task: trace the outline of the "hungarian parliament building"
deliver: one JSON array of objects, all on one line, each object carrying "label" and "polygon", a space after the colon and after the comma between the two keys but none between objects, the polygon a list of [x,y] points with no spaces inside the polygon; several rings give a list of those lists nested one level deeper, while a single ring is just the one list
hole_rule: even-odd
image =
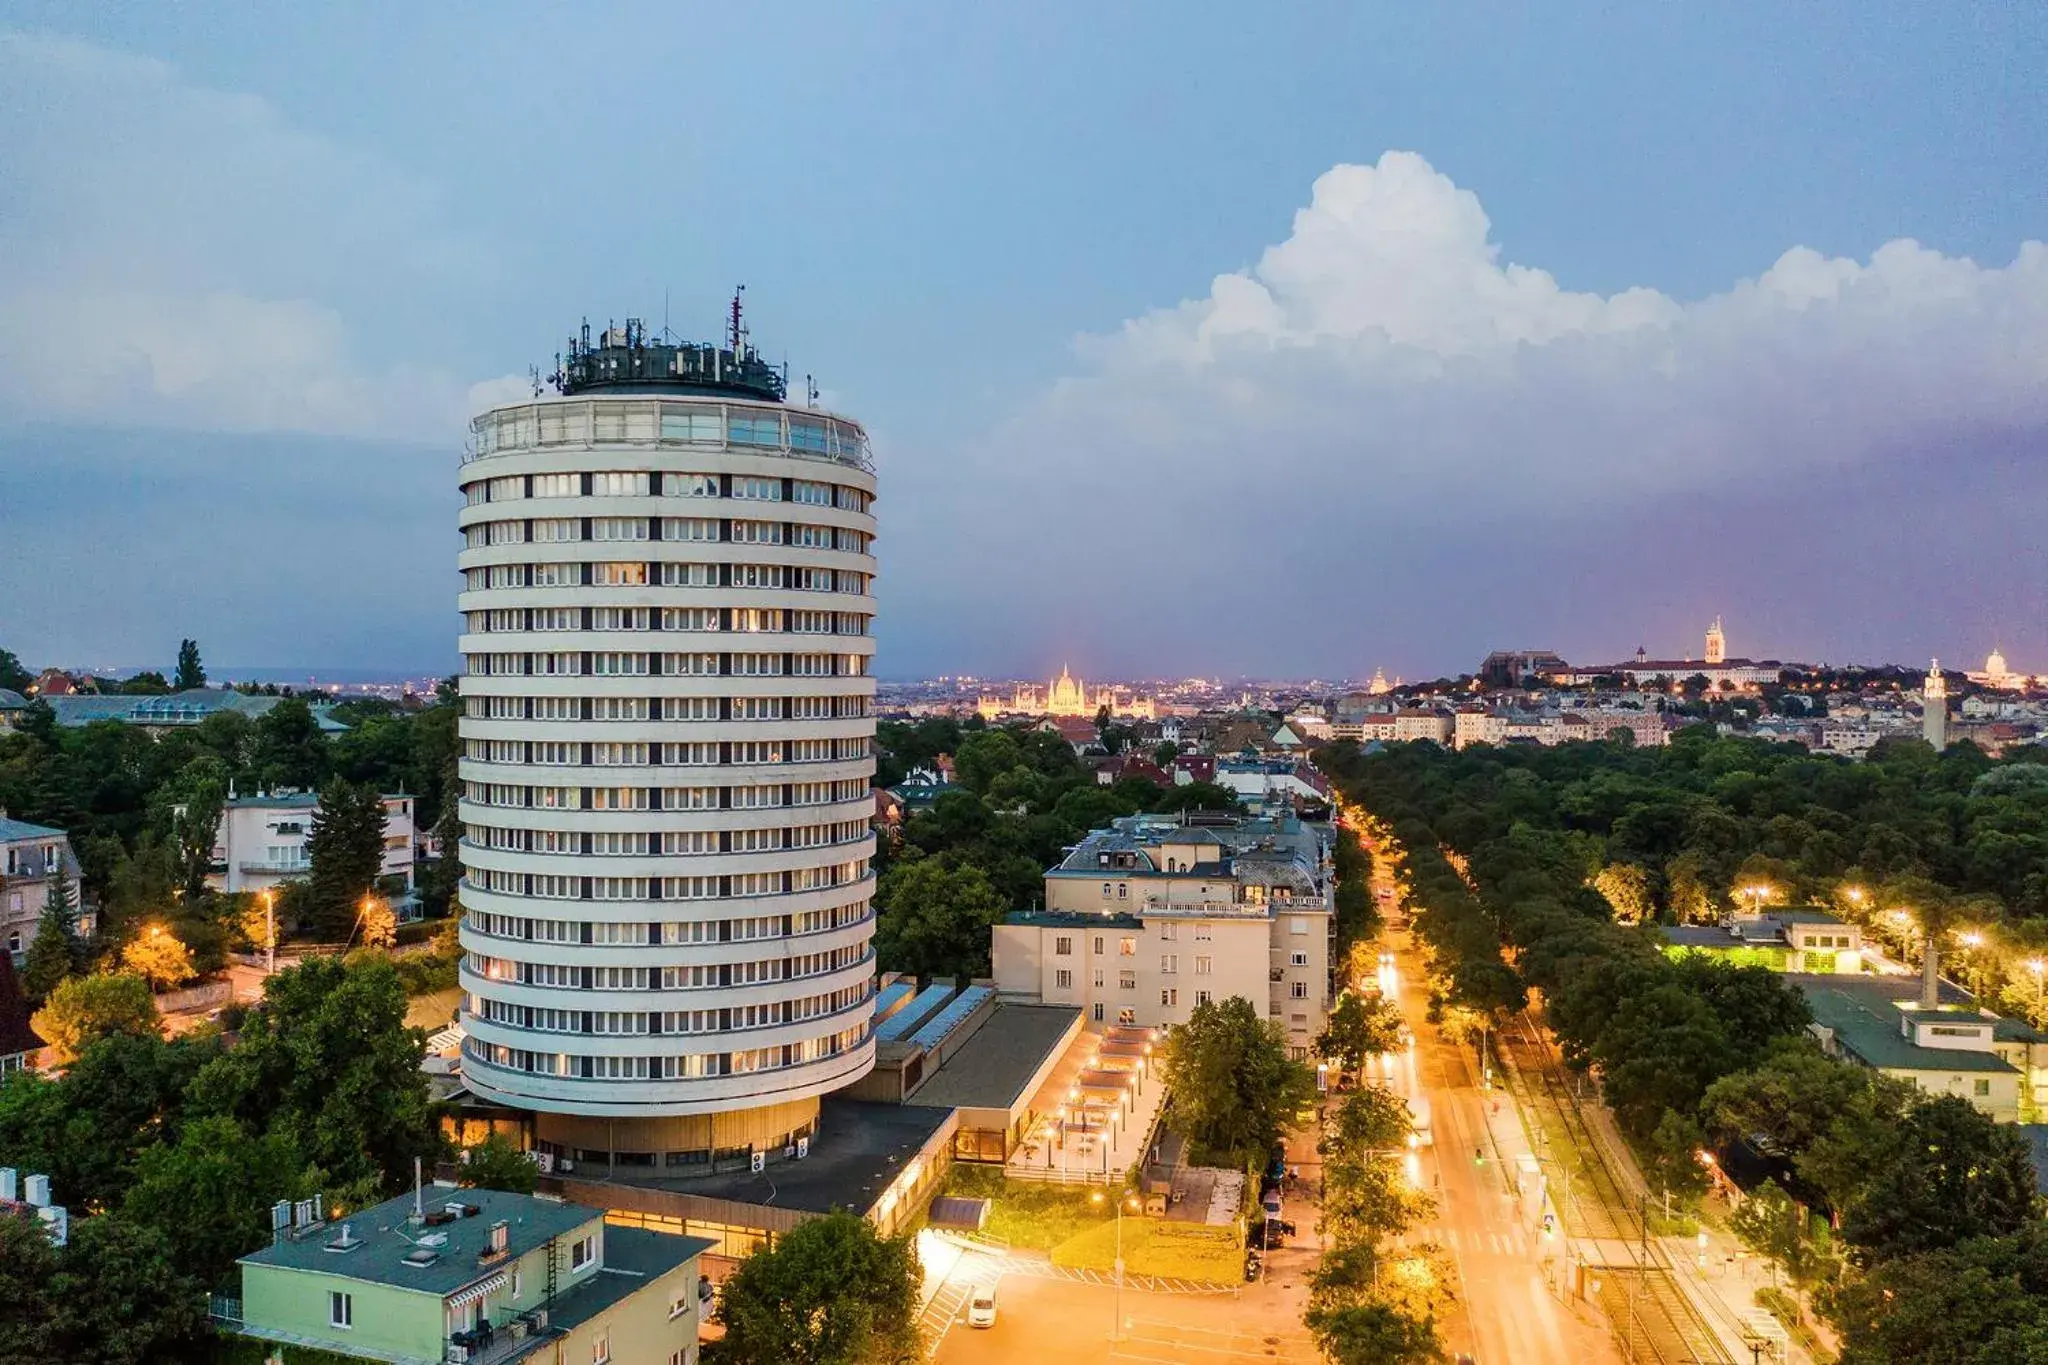
[{"label": "hungarian parliament building", "polygon": [[1060,674],[1043,688],[1028,684],[1018,684],[1007,699],[998,695],[984,694],[977,699],[977,711],[983,719],[991,722],[1003,715],[1095,718],[1105,706],[1116,717],[1151,720],[1156,718],[1155,701],[1148,697],[1137,697],[1121,689],[1102,687],[1091,692],[1084,681],[1073,678],[1064,664]]}]

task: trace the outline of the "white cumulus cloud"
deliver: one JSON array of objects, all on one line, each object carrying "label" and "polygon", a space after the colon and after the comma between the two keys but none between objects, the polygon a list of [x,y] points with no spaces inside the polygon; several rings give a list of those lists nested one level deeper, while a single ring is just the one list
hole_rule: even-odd
[{"label": "white cumulus cloud", "polygon": [[[1860,488],[2034,442],[2048,425],[2048,251],[2028,241],[2007,264],[1985,266],[1900,239],[1854,261],[1794,246],[1756,275],[1709,297],[1681,301],[1647,286],[1604,295],[1566,289],[1547,270],[1509,260],[1477,199],[1411,152],[1388,152],[1374,165],[1338,165],[1318,178],[1288,237],[1192,299],[1078,341],[1076,370],[938,473],[947,502],[894,548],[904,558],[1021,566],[1018,611],[1054,630],[1082,603],[1128,588],[1131,609],[1100,644],[1141,661],[1206,628],[1217,632],[1187,656],[1279,657],[1327,620],[1368,628],[1404,590],[1463,613],[1478,594],[1527,593],[1545,580],[1532,570],[1656,520],[1687,516],[1686,498],[1799,499],[1807,526],[1828,518],[1812,480]],[[1736,606],[1773,595],[1742,579],[1745,526],[1731,521],[1710,563],[1663,565],[1669,595]],[[1807,578],[1800,592],[1837,591],[1844,619],[1872,610],[1847,585],[1860,566],[1840,557],[1835,577]],[[912,590],[912,609],[970,612],[944,587]],[[1918,533],[1903,508],[1888,554]],[[1550,619],[1531,606],[1524,630]]]},{"label": "white cumulus cloud", "polygon": [[469,380],[377,340],[378,319],[349,315],[373,280],[384,295],[431,301],[444,280],[473,278],[477,253],[432,190],[384,161],[295,126],[263,99],[196,86],[167,64],[66,39],[0,31],[0,362],[0,412],[47,421],[445,439],[462,428]]}]

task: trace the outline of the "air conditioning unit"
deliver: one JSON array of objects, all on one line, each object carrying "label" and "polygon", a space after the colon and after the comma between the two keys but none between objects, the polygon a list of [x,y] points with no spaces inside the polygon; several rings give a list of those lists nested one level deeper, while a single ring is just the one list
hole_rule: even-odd
[{"label": "air conditioning unit", "polygon": [[565,1157],[559,1160],[559,1169],[564,1173],[569,1173],[574,1171],[574,1161]]},{"label": "air conditioning unit", "polygon": [[753,1150],[750,1154],[750,1171],[757,1174],[763,1172],[765,1168],[765,1153]]},{"label": "air conditioning unit", "polygon": [[800,1136],[797,1140],[795,1149],[797,1159],[805,1159],[808,1155],[810,1142],[810,1138]]}]

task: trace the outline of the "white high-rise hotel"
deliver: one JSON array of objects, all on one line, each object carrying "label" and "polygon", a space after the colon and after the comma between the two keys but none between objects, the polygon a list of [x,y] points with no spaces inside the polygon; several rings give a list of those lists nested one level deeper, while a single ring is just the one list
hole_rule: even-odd
[{"label": "white high-rise hotel", "polygon": [[462,903],[464,1078],[478,1097],[530,1112],[541,1151],[681,1174],[718,1156],[781,1150],[814,1130],[819,1098],[872,1067],[872,709],[874,477],[863,430],[850,420],[784,404],[783,378],[748,346],[736,314],[728,347],[651,343],[636,325],[573,341],[554,396],[497,408],[475,419],[473,448],[463,464]]}]

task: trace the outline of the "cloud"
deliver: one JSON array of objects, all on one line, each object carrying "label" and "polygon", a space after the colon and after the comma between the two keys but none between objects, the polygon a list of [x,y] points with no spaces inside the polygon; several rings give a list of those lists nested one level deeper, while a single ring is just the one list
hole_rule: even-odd
[{"label": "cloud", "polygon": [[383,160],[291,125],[276,107],[256,97],[204,89],[160,61],[115,53],[73,40],[0,32],[0,358],[0,411],[21,419],[232,430],[385,436],[446,442],[466,418],[469,380],[411,346],[377,339],[424,335],[454,288],[475,283],[489,253],[462,231],[432,188]]},{"label": "cloud", "polygon": [[[983,565],[1015,586],[1015,615],[1047,633],[1088,612],[1122,616],[1095,634],[1095,666],[1217,666],[1304,655],[1303,640],[1415,623],[1389,599],[1423,600],[1437,616],[1471,615],[1475,600],[1527,597],[1549,572],[1598,565],[1587,545],[1642,545],[1641,526],[1688,514],[1688,499],[1724,515],[1742,503],[1753,521],[1718,527],[1726,555],[1654,566],[1668,600],[1761,614],[1783,587],[1748,580],[1756,534],[1800,534],[1798,518],[1756,515],[1773,497],[1818,499],[1797,508],[1809,524],[1830,515],[1826,490],[1877,479],[1904,487],[1949,464],[2037,440],[2048,424],[2048,251],[2029,241],[2006,266],[1987,267],[1900,239],[1857,262],[1794,246],[1754,278],[1693,302],[1641,287],[1610,295],[1569,291],[1543,269],[1505,261],[1479,200],[1411,152],[1387,152],[1376,165],[1339,165],[1318,178],[1289,235],[1246,269],[1216,276],[1206,294],[1077,342],[1077,370],[940,471],[919,471],[951,505],[924,509],[900,559]],[[1855,597],[1854,578],[1879,555],[1927,554],[1926,613],[1981,585],[1942,567],[1943,545],[1913,546],[1910,504],[1899,502],[1894,532],[1823,565],[1804,560],[1799,592],[1833,603],[1851,640],[1878,608]],[[1582,627],[1612,593],[1588,577],[1579,596],[1524,615],[1524,631]],[[955,616],[970,609],[958,583],[907,585],[911,608]],[[1974,533],[1954,516],[1928,532],[1954,542]],[[1980,505],[1975,534],[2015,511]],[[1787,653],[1824,642],[1785,640]]]}]

